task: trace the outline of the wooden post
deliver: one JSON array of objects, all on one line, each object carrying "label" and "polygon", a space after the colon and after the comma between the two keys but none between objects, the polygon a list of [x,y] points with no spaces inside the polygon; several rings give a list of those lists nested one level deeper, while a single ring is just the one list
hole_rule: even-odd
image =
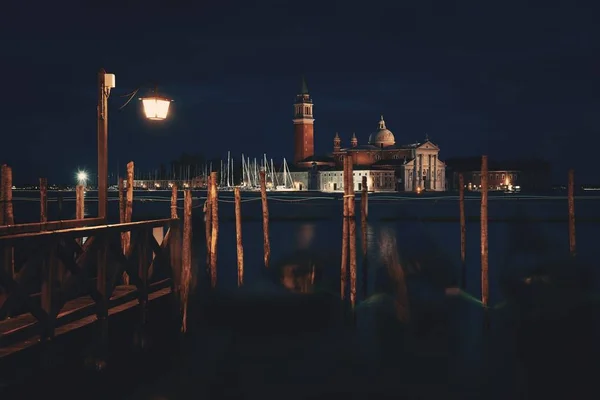
[{"label": "wooden post", "polygon": [[[0,225],[14,225],[14,218],[12,204],[12,169],[7,165],[2,165],[0,169],[0,185],[2,189],[2,196],[0,204],[3,207],[1,215]],[[8,277],[15,277],[14,264],[14,249],[12,246],[8,246],[3,249],[2,255],[4,267],[4,271]]]},{"label": "wooden post", "polygon": [[217,279],[217,252],[218,230],[218,203],[217,180],[217,172],[211,172],[211,197],[210,201],[211,209],[211,218],[212,222],[211,227],[210,270],[211,276],[211,286],[212,288],[216,287]]},{"label": "wooden post", "polygon": [[364,298],[367,298],[368,292],[368,258],[367,251],[368,247],[367,236],[367,231],[368,229],[367,224],[368,210],[367,212],[368,196],[368,188],[367,177],[363,175],[362,179],[361,208],[361,242],[362,246],[363,266],[363,290]]},{"label": "wooden post", "polygon": [[104,236],[98,237],[97,252],[97,259],[96,290],[97,294],[96,311],[96,315],[98,322],[97,328],[98,330],[96,358],[93,362],[96,370],[100,371],[106,368],[108,354],[108,320],[109,298],[107,281],[108,275],[108,239]]},{"label": "wooden post", "polygon": [[[97,262],[97,272],[96,289],[99,296],[96,312],[97,317],[100,322],[100,325],[105,325],[108,317],[108,308],[109,304],[107,283],[108,261],[108,242],[106,237],[100,237],[98,241]],[[140,276],[142,280],[145,279],[142,272]],[[101,326],[100,330],[104,330],[105,328]]]},{"label": "wooden post", "polygon": [[[127,164],[127,180],[126,197],[125,220],[127,222],[132,222],[133,193],[134,167],[134,162],[132,161]],[[128,247],[130,243],[130,233],[128,236]]]},{"label": "wooden post", "polygon": [[172,288],[174,292],[179,293],[181,284],[182,256],[182,234],[181,223],[180,220],[175,222],[171,223],[168,243],[169,247],[170,264],[171,264],[173,280]]},{"label": "wooden post", "polygon": [[348,220],[348,165],[347,160],[349,156],[345,155],[343,158],[343,186],[344,188],[343,205],[342,250],[341,255],[340,284],[340,296],[343,301],[345,298],[347,273],[348,257],[348,229],[349,231]]},{"label": "wooden post", "polygon": [[84,186],[82,185],[77,185],[76,190],[76,219],[81,220],[79,219],[84,219],[85,202],[84,197]]},{"label": "wooden post", "polygon": [[[124,222],[131,222],[132,218],[133,197],[133,193],[134,187],[133,188],[134,172],[134,163],[130,161],[127,165],[126,176],[126,190],[125,201],[124,218]],[[131,245],[131,232],[125,232],[125,241],[124,252],[126,256],[129,254]]]},{"label": "wooden post", "polygon": [[146,318],[148,298],[148,270],[149,266],[148,255],[148,245],[152,234],[148,229],[144,229],[136,235],[137,239],[136,245],[137,249],[138,275],[140,284],[138,288],[138,300],[140,308],[141,320],[142,327],[146,322]]},{"label": "wooden post", "polygon": [[54,313],[55,306],[54,301],[56,298],[54,291],[56,282],[56,249],[57,243],[53,241],[48,248],[47,254],[44,258],[42,267],[41,304],[42,308],[48,316],[41,336],[42,340],[48,340],[54,337],[55,320]]},{"label": "wooden post", "polygon": [[568,173],[568,210],[569,216],[568,220],[569,244],[570,252],[571,256],[576,257],[576,242],[575,219],[574,191],[574,170],[570,169]]},{"label": "wooden post", "polygon": [[260,174],[260,185],[262,205],[263,233],[264,255],[264,261],[265,267],[269,268],[270,258],[270,251],[269,228],[269,214],[268,207],[266,190],[266,186],[265,171],[261,169]]},{"label": "wooden post", "polygon": [[12,199],[13,198],[12,193],[13,180],[12,177],[12,168],[7,165],[2,165],[1,170],[1,174],[3,197],[3,202],[4,210],[3,214],[4,218],[3,223],[5,225],[14,225],[14,219]]},{"label": "wooden post", "polygon": [[125,183],[124,178],[120,177],[119,178],[118,184],[119,200],[119,221],[120,223],[124,223],[126,221],[125,216],[125,211],[126,207],[125,202],[125,192],[124,194],[125,187]]},{"label": "wooden post", "polygon": [[353,167],[352,158],[348,156],[348,168],[347,166],[348,174],[348,209],[349,231],[349,245],[350,277],[350,300],[352,309],[354,309],[356,302],[356,286],[357,272],[356,249],[356,228],[355,205],[355,195],[353,173]]},{"label": "wooden post", "polygon": [[[126,209],[125,195],[124,190],[125,183],[124,178],[119,178],[118,188],[119,194],[119,222],[123,223],[127,222]],[[130,233],[128,232],[121,232],[121,250],[125,256],[128,256]],[[122,280],[124,285],[129,285],[129,278],[128,273],[124,271],[122,275]]]},{"label": "wooden post", "polygon": [[0,168],[0,226],[6,225],[5,218],[5,187],[6,165],[2,165]]},{"label": "wooden post", "polygon": [[211,185],[212,180],[210,174],[207,178],[207,193],[206,200],[204,206],[205,235],[206,241],[206,266],[207,270],[210,270],[211,239],[212,233],[212,210],[210,200],[211,202],[212,183]]},{"label": "wooden post", "polygon": [[[125,190],[124,178],[120,177],[118,182],[119,202],[119,223],[126,223],[125,208],[126,210],[124,188]],[[127,232],[121,232],[121,250],[123,254],[126,254],[127,242]]]},{"label": "wooden post", "polygon": [[45,178],[41,178],[39,179],[40,185],[40,222],[42,223],[46,223],[47,221],[47,179]]},{"label": "wooden post", "polygon": [[[79,220],[84,219],[85,202],[84,198],[85,194],[84,187],[82,184],[76,186],[76,214],[75,218]],[[76,241],[81,245],[83,245],[83,238],[77,238]]]},{"label": "wooden post", "polygon": [[244,260],[242,238],[242,232],[241,209],[241,196],[239,187],[234,188],[235,209],[236,231],[237,262],[238,272],[238,287],[243,286],[244,270]]},{"label": "wooden post", "polygon": [[182,260],[181,285],[180,290],[182,310],[182,326],[181,331],[185,333],[187,330],[187,309],[191,278],[192,256],[191,244],[192,246],[192,194],[190,190],[184,190],[184,210],[183,233]]},{"label": "wooden post", "polygon": [[460,247],[461,269],[461,286],[464,291],[466,288],[466,224],[465,209],[464,186],[464,177],[461,172],[459,175],[459,201],[460,235]]},{"label": "wooden post", "polygon": [[480,217],[481,231],[481,293],[483,305],[487,312],[489,297],[488,266],[488,159],[486,155],[482,156],[481,169],[481,213]]},{"label": "wooden post", "polygon": [[[134,162],[130,161],[126,167],[126,196],[125,203],[124,216],[125,222],[132,222],[133,193],[134,187],[133,188],[134,172]],[[124,244],[123,248],[125,256],[128,257],[131,255],[131,232],[124,232],[123,235],[124,240]],[[122,280],[124,285],[130,285],[130,279],[128,274],[125,271],[122,276]]]},{"label": "wooden post", "polygon": [[171,202],[171,206],[170,211],[171,209],[171,218],[178,218],[177,204],[178,198],[178,189],[176,184],[173,184],[172,187]]}]

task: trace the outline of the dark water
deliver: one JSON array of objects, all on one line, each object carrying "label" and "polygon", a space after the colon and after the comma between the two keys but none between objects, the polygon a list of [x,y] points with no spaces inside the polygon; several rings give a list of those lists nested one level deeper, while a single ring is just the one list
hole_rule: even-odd
[{"label": "dark water", "polygon": [[[206,297],[204,267],[205,255],[201,199],[194,201],[194,253],[200,296],[195,302],[191,333],[182,358],[160,378],[136,387],[136,398],[185,398],[189,390],[197,396],[249,398],[254,395],[301,398],[350,392],[357,396],[371,395],[416,398],[541,398],[550,394],[568,393],[570,398],[585,398],[596,390],[593,377],[598,371],[600,321],[596,299],[599,289],[597,223],[585,222],[599,215],[600,200],[592,195],[576,199],[578,255],[575,262],[569,258],[566,218],[564,222],[513,223],[497,222],[489,224],[490,284],[491,297],[490,328],[483,330],[483,311],[475,299],[480,297],[479,223],[467,224],[467,292],[470,296],[445,296],[444,289],[455,284],[459,275],[459,222],[430,222],[425,218],[458,216],[456,196],[370,196],[368,233],[368,269],[365,275],[359,239],[358,252],[359,302],[355,329],[351,329],[338,301],[341,236],[341,203],[338,196],[315,193],[273,195],[270,200],[272,261],[304,249],[317,261],[316,295],[288,295],[279,283],[277,265],[267,274],[261,264],[263,244],[260,205],[255,194],[244,194],[243,217],[243,239],[245,255],[245,288],[238,291],[232,194],[221,192],[218,261],[218,295]],[[523,216],[552,219],[567,217],[566,198],[552,197],[498,196],[490,198],[490,217]],[[394,243],[407,279],[409,321],[398,321],[393,312],[394,289],[389,283],[383,248]],[[169,216],[168,192],[136,193],[137,198],[147,197],[145,201],[134,203],[134,218]],[[16,222],[35,219],[39,204],[24,201],[15,203]],[[478,197],[466,201],[467,215],[479,215]],[[74,202],[64,202],[61,217],[70,219],[74,213]],[[50,217],[58,218],[56,203],[50,204]],[[116,216],[117,202],[111,202],[110,215]],[[86,212],[96,214],[91,200]],[[525,285],[522,278],[533,277],[532,284]],[[15,198],[27,198],[25,193],[15,192]]]}]

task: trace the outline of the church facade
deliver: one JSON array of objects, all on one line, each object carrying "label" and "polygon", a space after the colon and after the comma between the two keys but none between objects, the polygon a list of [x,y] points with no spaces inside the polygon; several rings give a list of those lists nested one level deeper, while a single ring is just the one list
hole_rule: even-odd
[{"label": "church facade", "polygon": [[361,167],[369,167],[373,169],[391,169],[396,171],[397,191],[444,191],[446,187],[445,163],[439,159],[440,148],[427,138],[422,142],[400,145],[396,143],[394,134],[387,127],[384,119],[381,115],[377,130],[369,136],[368,144],[360,145],[355,134],[350,138],[350,147],[342,147],[341,139],[337,132],[334,138],[332,155],[337,164],[340,165],[345,154],[352,157],[354,165]]},{"label": "church facade", "polygon": [[303,79],[301,93],[296,96],[296,102],[294,106],[294,165],[300,169],[341,170],[343,157],[347,155],[352,157],[355,168],[365,170],[381,170],[394,171],[395,181],[395,191],[446,191],[446,184],[445,163],[439,159],[440,148],[426,137],[423,142],[408,144],[397,144],[395,136],[387,127],[382,115],[378,124],[378,129],[370,135],[367,144],[359,144],[358,138],[353,133],[348,147],[343,147],[340,135],[336,132],[333,142],[333,151],[327,156],[314,156],[314,131],[313,102],[309,94],[305,81]]}]

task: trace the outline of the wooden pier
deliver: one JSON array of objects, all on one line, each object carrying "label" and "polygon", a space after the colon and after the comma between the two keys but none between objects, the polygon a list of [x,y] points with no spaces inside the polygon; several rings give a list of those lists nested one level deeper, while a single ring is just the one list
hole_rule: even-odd
[{"label": "wooden pier", "polygon": [[[182,324],[184,328],[189,282],[182,282],[180,277],[190,280],[191,246],[191,231],[184,234],[184,227],[191,224],[191,201],[184,202],[188,209],[181,221],[177,214],[177,189],[173,190],[170,218],[131,222],[133,200],[129,183],[127,196],[120,196],[121,223],[107,224],[104,218],[84,218],[84,198],[82,185],[77,188],[76,220],[47,221],[47,201],[46,179],[40,179],[40,223],[15,224],[12,205],[12,172],[9,166],[2,166],[2,184],[0,192],[0,291],[0,361],[19,352],[92,323],[98,325],[100,341],[105,340],[110,316],[135,307],[140,308],[139,322],[144,325],[148,302],[185,289],[186,297],[182,303]],[[191,194],[186,190],[186,198],[191,200]],[[127,168],[133,170],[133,162]]]},{"label": "wooden pier", "polygon": [[[149,221],[81,227],[12,234],[0,236],[0,248],[4,254],[14,252],[15,265],[8,265],[5,257],[0,274],[0,285],[5,289],[0,296],[0,358],[98,320],[104,321],[112,314],[137,306],[144,308],[147,302],[170,293],[174,290],[173,269],[182,267],[172,265],[171,259],[176,258],[181,249],[171,245],[178,242],[170,238],[179,233],[179,219],[160,219]],[[121,249],[121,235],[124,231],[132,234],[131,250],[125,255]],[[123,285],[120,280],[124,271],[129,275],[131,285]],[[156,238],[165,228],[167,232],[159,243]],[[83,245],[78,244],[82,238],[88,238]],[[10,228],[18,231],[19,225]]]}]

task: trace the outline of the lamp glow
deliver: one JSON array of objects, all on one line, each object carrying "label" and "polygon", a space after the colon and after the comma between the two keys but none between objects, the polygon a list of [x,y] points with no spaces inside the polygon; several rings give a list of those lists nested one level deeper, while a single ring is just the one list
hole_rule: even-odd
[{"label": "lamp glow", "polygon": [[76,178],[79,184],[85,184],[88,178],[88,176],[87,172],[83,171],[78,171],[76,175]]},{"label": "lamp glow", "polygon": [[168,113],[171,100],[167,99],[163,97],[156,96],[141,98],[146,118],[153,120],[163,120],[167,118]]}]

